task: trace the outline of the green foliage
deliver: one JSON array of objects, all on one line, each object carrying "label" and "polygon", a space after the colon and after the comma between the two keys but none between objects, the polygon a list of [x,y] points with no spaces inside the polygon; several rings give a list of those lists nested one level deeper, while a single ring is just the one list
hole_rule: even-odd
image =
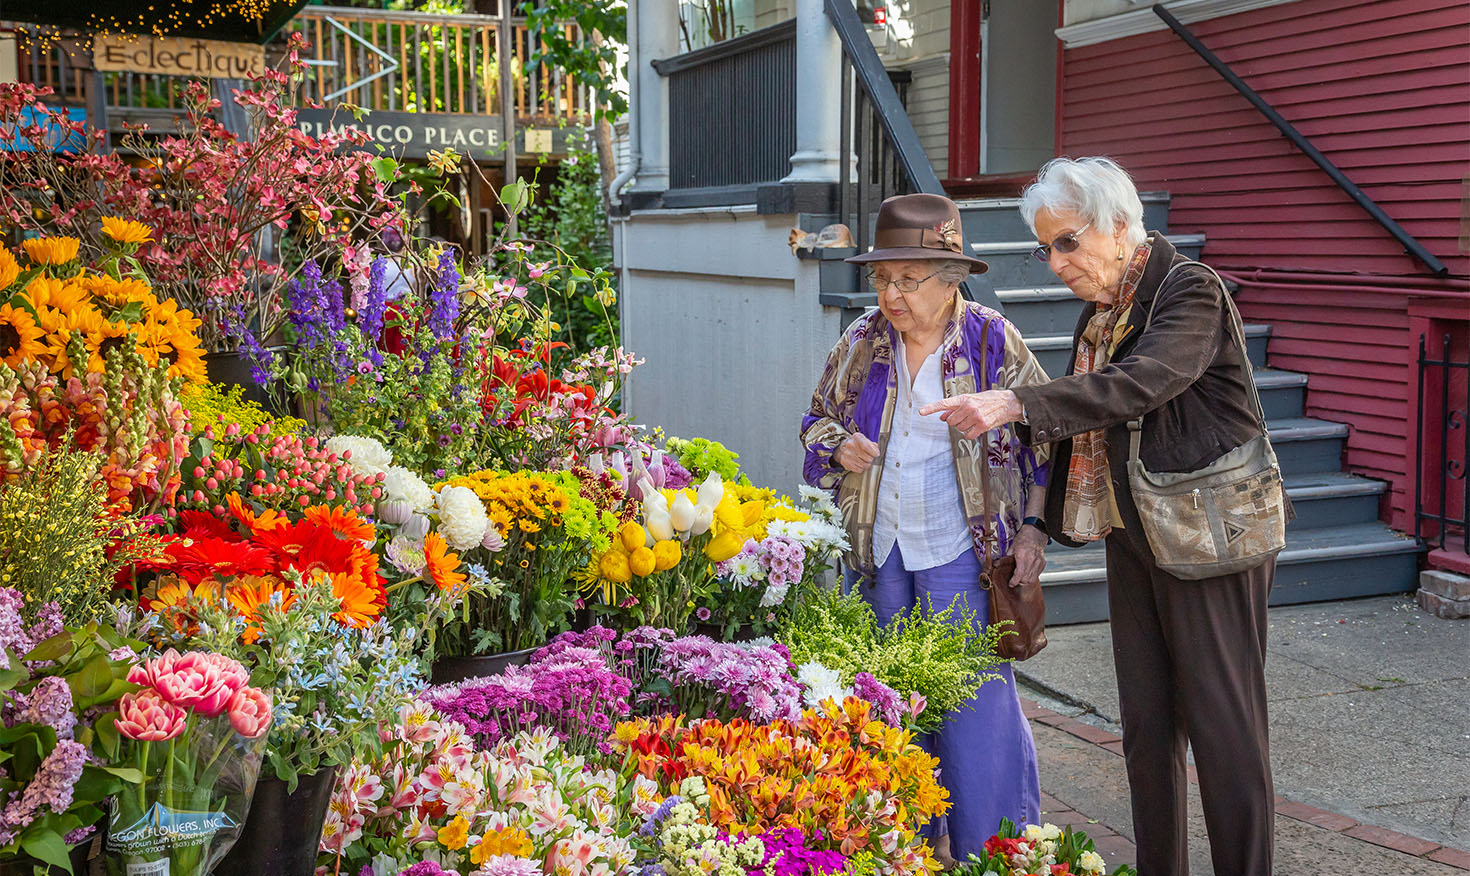
[{"label": "green foliage", "polygon": [[143,527],[137,518],[110,513],[99,474],[103,460],[100,454],[67,449],[64,442],[61,449],[44,452],[38,460],[0,484],[0,585],[16,588],[30,607],[56,601],[68,625],[80,625],[106,614],[114,575],[124,567],[156,552],[157,540],[138,536]]},{"label": "green foliage", "polygon": [[813,587],[803,592],[779,640],[786,644],[797,666],[813,660],[841,673],[843,684],[851,684],[856,673],[864,670],[905,697],[918,692],[928,704],[915,723],[925,732],[939,727],[951,712],[967,704],[981,685],[1002,678],[992,670],[1002,662],[996,653],[1000,633],[995,626],[974,633],[975,613],[962,603],[935,612],[930,608],[898,614],[887,627],[880,626],[871,608],[855,590],[843,595],[838,588]]},{"label": "green foliage", "polygon": [[670,436],[665,443],[665,450],[676,457],[691,474],[696,483],[704,480],[710,472],[718,473],[725,483],[748,482],[742,479],[738,462],[739,455],[727,449],[719,442],[704,438],[682,439]]},{"label": "green foliage", "polygon": [[271,428],[270,437],[289,434],[300,434],[306,427],[306,422],[290,417],[275,418],[256,403],[242,398],[243,387],[236,385],[225,386],[211,382],[186,385],[179,395],[179,400],[189,414],[191,431],[196,434],[203,432],[207,427],[234,424],[239,426],[242,432],[252,432],[263,424],[269,423]]},{"label": "green foliage", "polygon": [[[595,115],[613,122],[628,111],[627,96],[616,89],[620,80],[616,67],[618,48],[627,42],[626,3],[622,0],[536,0],[535,4],[522,1],[519,12],[526,15],[532,51],[525,65],[527,75],[534,75],[544,63],[569,74],[576,82],[591,85],[595,93]],[[580,30],[579,36],[569,38],[563,25],[568,21],[574,21]]]},{"label": "green foliage", "polygon": [[[533,201],[519,218],[522,236],[547,241],[559,249],[558,263],[580,266],[582,276],[571,270],[555,272],[546,288],[550,294],[545,305],[559,327],[553,339],[566,343],[577,353],[602,345],[616,345],[620,333],[613,294],[612,256],[607,217],[603,209],[600,174],[594,153],[574,150],[562,163],[555,184],[549,187],[542,199]],[[541,189],[541,184],[532,184],[532,189]]]}]

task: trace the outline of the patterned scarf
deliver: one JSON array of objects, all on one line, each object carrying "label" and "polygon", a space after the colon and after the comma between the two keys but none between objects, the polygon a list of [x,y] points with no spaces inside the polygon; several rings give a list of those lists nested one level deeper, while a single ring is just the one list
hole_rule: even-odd
[{"label": "patterned scarf", "polygon": [[[1105,430],[1100,429],[1074,436],[1063,510],[1062,531],[1070,538],[1079,542],[1091,542],[1105,537],[1113,527],[1121,525],[1112,491]],[[1129,263],[1115,304],[1099,305],[1083,332],[1078,344],[1074,365],[1074,374],[1084,374],[1099,370],[1106,365],[1116,344],[1114,332],[1121,316],[1131,308],[1138,284],[1151,252],[1151,245],[1147,241],[1136,249]]]}]

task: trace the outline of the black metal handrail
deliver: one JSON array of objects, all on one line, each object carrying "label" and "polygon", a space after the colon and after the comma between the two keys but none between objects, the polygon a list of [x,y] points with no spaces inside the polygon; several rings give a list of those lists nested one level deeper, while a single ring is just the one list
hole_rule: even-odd
[{"label": "black metal handrail", "polygon": [[[1443,340],[1443,350],[1440,359],[1429,359],[1426,335],[1419,338],[1418,369],[1418,410],[1416,436],[1415,509],[1415,535],[1444,549],[1451,528],[1458,527],[1461,532],[1464,552],[1470,554],[1470,460],[1470,360],[1458,362],[1452,359],[1452,337],[1447,333]],[[1438,413],[1439,452],[1434,464],[1438,471],[1438,513],[1427,510],[1424,500],[1425,470],[1424,448],[1426,433],[1426,408],[1430,400],[1429,377],[1431,370],[1438,371]],[[1451,408],[1451,375],[1458,370],[1465,370],[1467,387],[1463,408]],[[1450,486],[1452,481],[1460,481],[1461,493],[1460,516],[1450,516]],[[1452,459],[1449,441],[1451,432],[1457,430],[1463,432],[1464,450],[1460,460]]]},{"label": "black metal handrail", "polygon": [[1282,116],[1161,4],[1157,3],[1151,8],[1181,39],[1243,96],[1296,146],[1324,171],[1338,187],[1356,202],[1381,226],[1403,245],[1406,252],[1423,263],[1438,277],[1448,275],[1449,268],[1403,228],[1354,183],[1304,135]]},{"label": "black metal handrail", "polygon": [[[871,246],[870,217],[884,198],[897,194],[920,193],[947,195],[914,128],[889,72],[880,60],[851,0],[825,0],[824,10],[842,44],[843,60],[840,81],[841,130],[838,209],[841,220],[852,228],[860,251]],[[974,275],[961,287],[966,297],[1000,310],[1002,305],[985,275]],[[856,153],[856,181],[849,173],[849,157]],[[964,253],[973,252],[962,230]],[[859,92],[854,94],[851,82],[855,79]]]}]

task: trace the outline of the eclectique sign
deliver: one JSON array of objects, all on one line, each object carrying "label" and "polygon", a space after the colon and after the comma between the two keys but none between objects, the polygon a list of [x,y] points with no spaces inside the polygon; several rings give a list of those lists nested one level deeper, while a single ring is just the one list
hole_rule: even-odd
[{"label": "eclectique sign", "polygon": [[[367,148],[381,147],[384,152],[399,158],[425,158],[431,152],[452,149],[477,162],[487,161],[503,154],[501,118],[495,115],[479,115],[382,111],[367,111],[360,120],[344,109],[302,109],[297,111],[297,126],[304,133],[318,138],[330,131],[362,130],[372,141]],[[523,154],[565,154],[575,128],[522,128],[517,131],[517,151]]]},{"label": "eclectique sign", "polygon": [[265,72],[265,54],[263,45],[212,40],[149,36],[130,37],[98,34],[93,37],[93,62],[96,69],[102,71],[221,78],[249,78]]}]

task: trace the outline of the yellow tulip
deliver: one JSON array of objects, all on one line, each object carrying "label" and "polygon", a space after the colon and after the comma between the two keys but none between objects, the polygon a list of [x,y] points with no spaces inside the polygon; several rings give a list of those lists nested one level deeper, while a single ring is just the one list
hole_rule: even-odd
[{"label": "yellow tulip", "polygon": [[620,537],[623,547],[630,553],[641,547],[645,547],[647,542],[647,535],[643,527],[635,521],[630,521],[622,526],[620,532]]},{"label": "yellow tulip", "polygon": [[656,567],[656,559],[653,551],[646,547],[640,547],[630,553],[628,560],[629,567],[633,573],[639,577],[645,577],[653,573]]},{"label": "yellow tulip", "polygon": [[682,547],[678,541],[670,540],[656,542],[652,550],[655,560],[655,570],[660,571],[665,571],[672,568],[678,564],[682,558]]},{"label": "yellow tulip", "polygon": [[744,537],[737,533],[727,530],[711,540],[705,548],[705,555],[711,562],[721,562],[729,559],[739,553],[744,545]]},{"label": "yellow tulip", "polygon": [[599,570],[602,576],[616,583],[626,583],[631,580],[632,574],[628,555],[618,550],[612,550],[603,555],[599,563]]}]

